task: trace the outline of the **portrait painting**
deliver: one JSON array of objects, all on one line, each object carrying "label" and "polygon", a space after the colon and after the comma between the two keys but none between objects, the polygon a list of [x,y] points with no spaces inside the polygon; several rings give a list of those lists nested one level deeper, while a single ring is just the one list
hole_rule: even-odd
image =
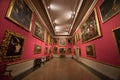
[{"label": "portrait painting", "polygon": [[94,9],[90,15],[82,25],[81,27],[80,25],[81,34],[82,42],[84,43],[92,40],[97,38],[101,36],[100,27],[98,21],[97,14],[96,13],[96,9]]},{"label": "portrait painting", "polygon": [[29,31],[31,30],[31,26],[32,22],[31,23],[32,19],[32,16],[33,14],[31,9],[25,1],[26,0],[11,0],[11,3],[7,12],[6,17],[10,20],[17,24],[26,30]]},{"label": "portrait painting", "polygon": [[60,38],[59,41],[59,45],[61,46],[65,46],[66,44],[66,39],[64,38]]},{"label": "portrait painting", "polygon": [[91,45],[86,46],[86,55],[91,57],[95,57],[95,55],[94,44],[89,44]]},{"label": "portrait painting", "polygon": [[72,43],[71,42],[71,38],[69,39],[67,39],[68,44]]},{"label": "portrait painting", "polygon": [[103,23],[104,22],[105,22],[109,19],[114,16],[118,13],[120,12],[120,0],[103,0],[103,2],[100,6],[100,10]]},{"label": "portrait painting", "polygon": [[113,34],[115,42],[117,48],[119,53],[120,53],[120,26],[119,28],[113,29]]},{"label": "portrait painting", "polygon": [[25,41],[24,37],[17,33],[15,33],[9,30],[7,30],[5,35],[5,39],[3,41],[1,46],[2,46],[0,49],[0,51],[3,55],[3,60],[7,60],[20,59],[22,54],[22,52],[24,45],[24,41]]},{"label": "portrait painting", "polygon": [[34,54],[40,54],[41,52],[41,46],[36,44],[35,43],[34,50]]},{"label": "portrait painting", "polygon": [[56,45],[54,48],[54,54],[57,54],[58,52],[58,47]]},{"label": "portrait painting", "polygon": [[40,25],[39,21],[36,21],[34,27],[33,36],[34,36],[42,41],[44,41],[44,35],[45,29]]},{"label": "portrait painting", "polygon": [[71,54],[72,53],[72,49],[70,48],[68,48],[67,51],[68,54]]}]

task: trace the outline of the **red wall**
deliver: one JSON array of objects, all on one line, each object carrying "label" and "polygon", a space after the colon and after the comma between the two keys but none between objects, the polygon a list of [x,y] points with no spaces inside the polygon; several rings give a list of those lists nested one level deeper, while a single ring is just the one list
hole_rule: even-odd
[{"label": "red wall", "polygon": [[[6,30],[8,29],[12,31],[20,34],[24,36],[25,38],[25,42],[23,51],[21,60],[25,60],[35,58],[44,56],[44,48],[46,47],[50,47],[50,45],[47,45],[43,42],[34,37],[33,37],[32,33],[33,33],[34,24],[36,17],[35,13],[34,13],[32,21],[32,28],[30,32],[29,32],[17,25],[13,22],[9,20],[6,18],[5,18],[7,10],[9,6],[9,4],[11,0],[0,0],[0,43],[1,45],[2,41],[4,38]],[[37,44],[38,44],[42,46],[42,50],[41,54],[34,54],[34,45]]]},{"label": "red wall", "polygon": [[[120,14],[118,14],[113,17],[109,20],[106,22],[104,23],[103,24],[101,19],[99,7],[102,2],[102,0],[98,0],[98,2],[95,7],[97,11],[98,18],[100,27],[101,29],[102,37],[99,38],[89,42],[83,44],[80,40],[74,45],[74,49],[77,45],[78,46],[81,48],[81,57],[93,60],[99,62],[115,66],[120,66],[120,53],[118,53],[117,47],[116,47],[112,32],[112,29],[114,29],[118,27],[120,27]],[[85,47],[89,44],[94,44],[95,46],[96,58],[87,57],[86,53],[86,49]],[[77,35],[77,32],[76,33]]]}]

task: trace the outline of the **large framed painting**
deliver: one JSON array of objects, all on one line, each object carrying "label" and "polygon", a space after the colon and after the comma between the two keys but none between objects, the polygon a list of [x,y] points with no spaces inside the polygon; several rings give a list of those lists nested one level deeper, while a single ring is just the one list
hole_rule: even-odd
[{"label": "large framed painting", "polygon": [[94,9],[90,15],[82,25],[81,27],[80,25],[81,34],[82,42],[84,43],[92,40],[97,38],[101,36],[100,26],[99,25],[97,16],[96,11],[96,9]]},{"label": "large framed painting", "polygon": [[34,36],[42,41],[44,41],[44,35],[45,31],[44,27],[41,26],[38,20],[36,20],[35,23],[34,27],[33,36]]},{"label": "large framed painting", "polygon": [[120,26],[119,28],[113,29],[113,34],[115,42],[117,48],[119,53],[120,53]]},{"label": "large framed painting", "polygon": [[34,54],[40,54],[41,52],[41,46],[36,44],[35,43],[34,50]]},{"label": "large framed painting", "polygon": [[94,44],[89,44],[91,45],[86,46],[86,55],[90,57],[95,57],[96,56],[95,53]]},{"label": "large framed painting", "polygon": [[9,30],[7,30],[5,36],[5,38],[2,43],[0,48],[0,52],[2,55],[2,59],[6,61],[14,60],[19,59],[20,59],[23,51],[24,44],[25,38],[21,35],[17,33],[15,33]]},{"label": "large framed painting", "polygon": [[11,0],[11,3],[6,15],[6,17],[12,21],[20,26],[26,30],[29,31],[31,30],[32,19],[33,13],[31,9],[25,1],[26,0]]},{"label": "large framed painting", "polygon": [[62,46],[66,46],[66,39],[64,38],[60,38],[59,41],[59,45]]},{"label": "large framed painting", "polygon": [[58,43],[58,39],[57,38],[53,38],[53,44],[57,44]]},{"label": "large framed painting", "polygon": [[120,0],[104,0],[102,4],[100,6],[100,10],[102,18],[102,21],[105,22],[109,19],[114,16],[118,13],[120,12]]}]

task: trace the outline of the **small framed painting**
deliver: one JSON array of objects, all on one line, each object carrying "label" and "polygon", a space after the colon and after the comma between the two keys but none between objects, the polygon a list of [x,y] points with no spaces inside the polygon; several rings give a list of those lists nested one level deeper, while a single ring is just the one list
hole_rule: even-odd
[{"label": "small framed painting", "polygon": [[120,53],[120,26],[119,28],[113,29],[113,34],[115,42],[117,48],[119,53]]},{"label": "small framed painting", "polygon": [[34,54],[40,54],[41,52],[41,46],[36,44],[35,43],[34,50]]},{"label": "small framed painting", "polygon": [[66,39],[64,38],[60,38],[59,41],[59,45],[62,46],[66,46]]},{"label": "small framed painting", "polygon": [[95,45],[91,44],[87,46],[86,47],[86,55],[91,57],[95,57],[96,56],[95,53],[94,46]]}]

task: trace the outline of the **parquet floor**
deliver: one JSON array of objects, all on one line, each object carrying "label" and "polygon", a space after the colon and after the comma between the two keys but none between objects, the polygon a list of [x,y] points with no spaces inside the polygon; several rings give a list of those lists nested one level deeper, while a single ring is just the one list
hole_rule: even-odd
[{"label": "parquet floor", "polygon": [[102,80],[94,74],[88,70],[83,66],[76,62],[76,61],[69,58],[54,58],[48,62],[44,65],[39,68],[33,72],[29,74],[29,75],[22,79],[23,80]]}]

